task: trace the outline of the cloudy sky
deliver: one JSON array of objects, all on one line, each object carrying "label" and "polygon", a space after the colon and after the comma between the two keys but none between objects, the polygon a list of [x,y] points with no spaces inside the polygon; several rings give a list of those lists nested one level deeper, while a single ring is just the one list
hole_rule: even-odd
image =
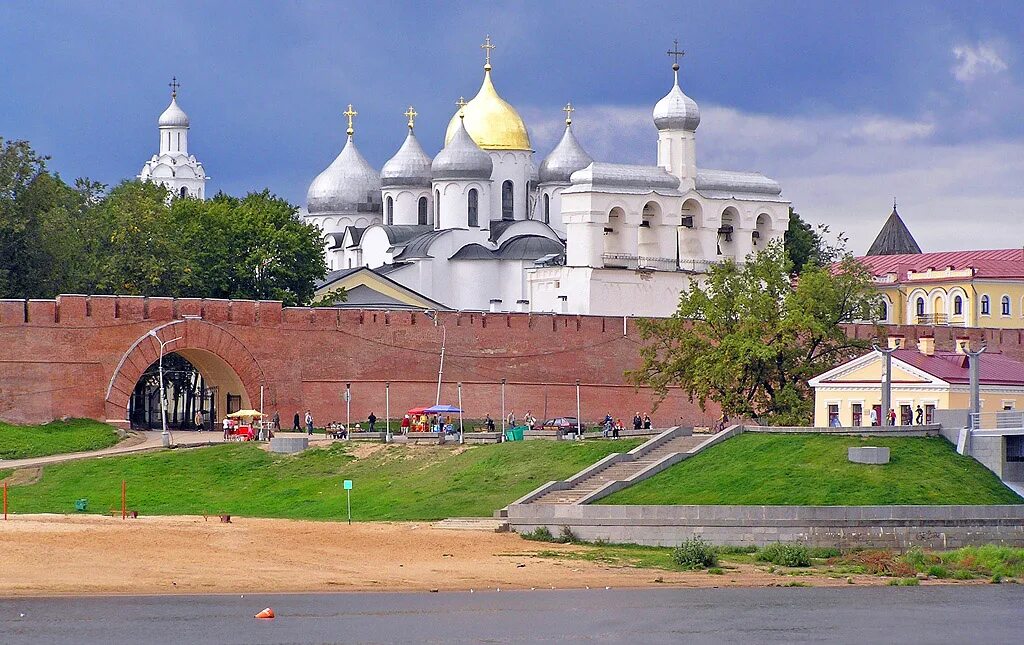
[{"label": "cloudy sky", "polygon": [[1024,241],[1024,2],[729,2],[473,2],[444,4],[372,2],[178,2],[170,3],[0,2],[0,137],[30,140],[65,178],[85,176],[111,184],[136,174],[157,146],[156,119],[167,103],[171,75],[181,81],[180,102],[192,119],[191,148],[213,178],[207,189],[239,194],[266,187],[302,206],[308,184],[338,153],[345,137],[342,112],[350,101],[357,108],[357,144],[378,168],[397,149],[406,133],[402,113],[411,102],[420,114],[416,132],[429,152],[437,152],[457,97],[474,95],[480,83],[483,36],[489,32],[497,45],[493,61],[496,87],[525,117],[539,156],[548,153],[560,131],[562,105],[572,100],[578,137],[594,158],[607,161],[654,163],[656,138],[650,108],[671,86],[671,61],[665,54],[676,37],[686,52],[681,79],[684,91],[701,105],[697,163],[702,167],[760,171],[780,181],[786,195],[807,220],[849,233],[852,251],[864,251],[898,197],[900,211],[924,250],[1020,247]]}]

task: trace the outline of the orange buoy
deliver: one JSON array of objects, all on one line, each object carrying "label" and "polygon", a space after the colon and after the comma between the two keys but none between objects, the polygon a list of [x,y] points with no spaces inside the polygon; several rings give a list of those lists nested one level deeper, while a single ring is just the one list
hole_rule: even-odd
[{"label": "orange buoy", "polygon": [[275,615],[274,611],[268,607],[256,614],[253,618],[262,619],[274,619]]}]

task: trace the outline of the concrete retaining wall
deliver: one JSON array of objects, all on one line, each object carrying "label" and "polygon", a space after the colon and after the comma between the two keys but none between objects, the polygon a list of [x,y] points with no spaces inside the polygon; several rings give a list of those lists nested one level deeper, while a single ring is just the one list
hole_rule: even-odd
[{"label": "concrete retaining wall", "polygon": [[1024,547],[1024,506],[866,506],[832,507],[778,506],[629,506],[517,504],[508,507],[507,516],[511,529],[523,534],[543,525],[556,534],[566,525],[581,539],[673,547],[686,539],[699,536],[714,544],[746,546],[762,546],[775,542],[796,542],[812,546],[894,548],[901,549],[917,546],[940,549],[992,543]]},{"label": "concrete retaining wall", "polygon": [[941,426],[937,423],[928,425],[912,426],[873,426],[851,427],[808,427],[764,426],[744,426],[744,432],[783,434],[807,434],[855,436],[873,436],[884,437],[888,436],[903,437],[935,436],[940,434]]}]

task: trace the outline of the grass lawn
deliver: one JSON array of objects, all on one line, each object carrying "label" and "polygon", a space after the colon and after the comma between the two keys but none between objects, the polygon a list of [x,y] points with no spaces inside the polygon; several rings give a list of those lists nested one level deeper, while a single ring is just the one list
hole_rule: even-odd
[{"label": "grass lawn", "polygon": [[529,441],[459,448],[335,443],[332,447],[288,456],[270,454],[254,444],[237,444],[63,463],[46,467],[39,482],[10,488],[10,508],[17,513],[72,512],[75,499],[87,497],[92,513],[120,507],[120,480],[127,479],[129,507],[143,514],[172,514],[227,513],[249,516],[338,520],[345,517],[345,493],[341,487],[342,479],[353,479],[352,512],[355,520],[430,520],[456,516],[487,516],[547,481],[565,478],[611,453],[628,451],[641,442],[637,440],[573,442]]},{"label": "grass lawn", "polygon": [[[1002,484],[996,476],[972,458],[958,455],[950,444],[941,437],[872,438],[746,433],[713,447],[638,484],[600,500],[600,504],[791,505],[837,505],[1022,504],[1024,500]],[[853,464],[847,461],[847,447],[859,445],[890,447],[891,461],[886,465]]]},{"label": "grass lawn", "polygon": [[106,424],[88,419],[72,419],[67,421],[55,421],[45,425],[21,426],[0,422],[0,459],[18,459],[101,449],[112,446],[118,442],[117,430]]}]

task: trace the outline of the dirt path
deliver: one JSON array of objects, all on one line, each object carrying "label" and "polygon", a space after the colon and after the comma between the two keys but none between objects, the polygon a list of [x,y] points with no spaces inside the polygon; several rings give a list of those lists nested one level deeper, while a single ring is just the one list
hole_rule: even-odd
[{"label": "dirt path", "polygon": [[[427,523],[366,523],[358,524],[237,518],[227,525],[215,517],[151,517],[129,520],[99,516],[29,515],[0,522],[0,596],[79,594],[223,593],[322,591],[504,589],[669,586],[708,587],[731,586],[766,586],[779,583],[779,578],[747,565],[721,576],[608,566],[587,561],[541,558],[530,555],[541,550],[572,550],[580,547],[531,543],[514,534],[434,529]],[[802,582],[819,586],[846,584],[845,580],[818,576],[801,578]],[[885,584],[882,579],[858,575],[857,584]]]}]

